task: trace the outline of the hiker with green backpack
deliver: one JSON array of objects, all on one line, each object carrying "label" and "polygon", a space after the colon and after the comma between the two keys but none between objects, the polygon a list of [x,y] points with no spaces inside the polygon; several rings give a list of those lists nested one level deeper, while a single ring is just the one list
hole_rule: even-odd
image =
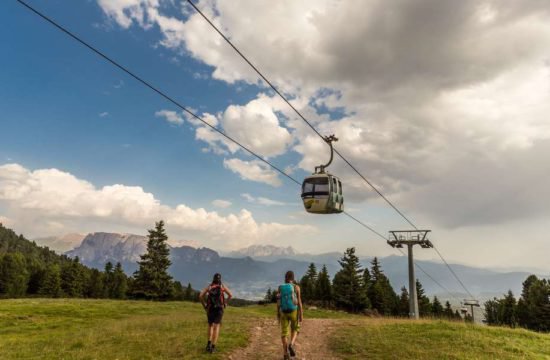
[{"label": "hiker with green backpack", "polygon": [[212,353],[216,352],[216,345],[218,338],[224,312],[227,302],[232,298],[232,294],[228,288],[221,282],[221,274],[216,273],[213,278],[212,283],[201,291],[199,298],[207,313],[208,327],[208,341],[206,349],[207,352]]},{"label": "hiker with green backpack", "polygon": [[303,309],[302,305],[300,287],[295,283],[293,271],[287,271],[285,275],[285,283],[279,286],[277,297],[277,314],[281,327],[281,335],[284,354],[284,359],[287,360],[296,355],[295,346],[295,342],[300,329],[300,325],[303,320]]}]

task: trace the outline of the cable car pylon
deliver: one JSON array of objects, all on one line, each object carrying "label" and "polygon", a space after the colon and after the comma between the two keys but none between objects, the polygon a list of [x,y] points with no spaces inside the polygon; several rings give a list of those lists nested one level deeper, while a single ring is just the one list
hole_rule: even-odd
[{"label": "cable car pylon", "polygon": [[387,242],[389,245],[395,248],[403,248],[403,245],[406,245],[408,250],[409,297],[409,317],[413,319],[419,319],[418,299],[417,295],[415,271],[414,267],[413,248],[414,245],[419,245],[423,248],[430,248],[434,246],[427,238],[427,234],[432,230],[396,230],[394,231],[390,231],[390,238]]}]

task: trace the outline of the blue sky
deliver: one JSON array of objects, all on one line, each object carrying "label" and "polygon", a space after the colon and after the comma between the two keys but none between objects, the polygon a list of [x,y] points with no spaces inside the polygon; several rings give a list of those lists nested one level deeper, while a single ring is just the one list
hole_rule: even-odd
[{"label": "blue sky", "polygon": [[[178,110],[162,98],[17,4],[10,2],[0,16],[4,28],[12,31],[1,31],[8,56],[1,57],[2,74],[0,91],[3,133],[0,154],[3,163],[18,163],[29,169],[58,169],[90,182],[97,187],[115,184],[141,187],[165,205],[173,206],[182,203],[194,208],[205,208],[228,214],[240,208],[250,209],[258,222],[296,223],[295,214],[302,212],[298,186],[283,178],[283,185],[277,188],[241,179],[223,166],[223,158],[203,151],[204,144],[196,140],[191,125],[177,126],[167,123],[154,114],[161,109]],[[194,59],[160,47],[156,43],[160,35],[157,29],[144,30],[140,29],[123,30],[110,23],[95,2],[85,2],[69,7],[62,1],[45,2],[37,1],[32,4],[133,71],[157,86],[186,106],[201,112],[218,113],[229,105],[247,103],[265,89],[241,81],[233,85],[211,78],[212,68]],[[349,230],[331,231],[330,225],[352,227],[350,234],[358,230],[348,219],[324,217],[321,222],[312,215],[298,221],[341,235]],[[264,206],[247,202],[242,193],[288,203],[284,206]],[[290,152],[270,161],[283,168],[299,161],[298,154]],[[217,209],[210,203],[218,198],[232,202],[231,208]],[[340,250],[341,245],[331,246],[329,241],[324,250]],[[293,176],[301,179],[307,172],[299,170]],[[319,251],[307,245],[297,246],[303,250]],[[240,155],[245,160],[252,157]]]},{"label": "blue sky", "polygon": [[[353,2],[343,4],[329,0],[294,3],[230,2],[199,1],[202,8],[324,134],[337,133],[339,149],[420,227],[430,227],[451,259],[476,265],[488,263],[481,255],[472,257],[462,250],[475,245],[481,254],[496,247],[487,237],[510,242],[528,231],[534,255],[547,247],[543,231],[546,211],[541,180],[550,174],[544,155],[549,147],[550,127],[547,120],[550,59],[550,32],[545,9],[534,5],[519,9],[511,3],[429,2],[433,11],[393,4],[399,20],[390,27],[375,0],[361,5],[365,12],[355,12]],[[0,13],[2,52],[0,59],[0,203],[0,220],[31,236],[93,231],[127,231],[141,233],[160,215],[174,220],[169,230],[174,238],[192,238],[215,248],[234,248],[260,242],[294,246],[302,252],[340,251],[354,245],[364,254],[383,255],[394,253],[381,240],[343,216],[307,216],[301,208],[297,185],[249,162],[254,159],[220,141],[181,114],[177,108],[14,2],[3,2]],[[247,144],[278,166],[291,169],[299,180],[329,155],[326,149],[280,100],[259,83],[247,67],[191,9],[178,1],[146,0],[28,1],[34,6],[196,112],[216,119],[217,127]],[[347,209],[385,235],[389,229],[406,228],[405,223],[338,159],[331,169],[344,180]],[[489,265],[547,266],[543,257],[530,265],[512,246],[489,261]],[[175,111],[181,123],[170,123],[159,111]],[[524,183],[530,184],[529,191],[514,191]],[[502,193],[512,194],[504,202]]]}]

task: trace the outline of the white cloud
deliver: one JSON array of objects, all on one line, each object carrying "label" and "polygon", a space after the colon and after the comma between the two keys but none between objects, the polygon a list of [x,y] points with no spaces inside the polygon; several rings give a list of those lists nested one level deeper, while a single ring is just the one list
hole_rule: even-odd
[{"label": "white cloud", "polygon": [[110,114],[107,112],[101,112],[99,115],[99,117],[103,118],[108,116]]},{"label": "white cloud", "polygon": [[257,99],[252,100],[244,106],[232,105],[227,108],[223,114],[222,121],[222,125],[224,130],[227,134],[253,151],[265,157],[273,157],[285,153],[292,140],[291,136],[288,130],[280,125],[279,120],[273,109],[271,103],[271,99],[264,95],[260,94]]},{"label": "white cloud", "polygon": [[[540,153],[550,137],[550,79],[548,61],[550,50],[550,14],[546,1],[517,2],[513,0],[461,1],[426,0],[413,2],[370,0],[338,0],[268,1],[219,0],[201,1],[197,4],[267,76],[292,99],[293,104],[324,134],[336,134],[340,139],[336,147],[385,194],[402,203],[408,212],[415,210],[429,215],[431,220],[450,226],[466,225],[483,221],[498,222],[546,213],[538,201],[522,191],[518,191],[516,210],[505,214],[490,194],[509,191],[518,184],[519,176],[507,176],[506,181],[496,180],[504,174],[516,174],[517,164],[506,160],[524,161],[525,184],[539,184],[537,176],[550,176]],[[171,15],[155,1],[119,1],[106,5],[99,1],[105,13],[126,29],[133,23],[143,27],[157,26],[161,33],[160,44],[182,55],[189,55],[211,67],[212,77],[232,84],[240,81],[253,84],[258,82],[257,76],[209,26],[198,14],[186,8],[181,19]],[[245,104],[229,106],[218,118],[222,127],[265,156],[278,156],[292,149],[300,155],[299,167],[308,171],[328,160],[328,148],[286,107],[259,93],[257,98]],[[376,195],[342,162],[336,159],[329,170],[342,178],[347,201],[357,202]],[[232,159],[224,165],[247,179],[271,183],[273,177],[263,177],[262,165]],[[208,143],[210,151],[223,155],[234,154],[239,150],[207,129],[198,128],[196,138]],[[439,206],[441,191],[450,191],[463,201],[453,205],[456,212],[444,217]],[[468,196],[474,184],[470,182],[471,164],[475,164],[477,177],[496,181],[476,183],[477,199]],[[272,130],[264,132],[252,127],[260,123]],[[329,118],[323,111],[339,110]],[[496,214],[495,218],[486,218],[485,213]]]},{"label": "white cloud", "polygon": [[284,206],[288,204],[286,203],[267,198],[263,197],[254,197],[248,193],[244,193],[240,195],[246,200],[251,203],[255,203],[260,205],[269,206]]},{"label": "white cloud", "polygon": [[212,200],[212,205],[219,208],[227,208],[231,206],[232,204],[231,202],[226,200],[221,199],[217,199],[213,201]]},{"label": "white cloud", "polygon": [[178,113],[174,111],[166,110],[161,110],[156,112],[155,111],[155,116],[158,117],[163,118],[170,123],[174,125],[182,125],[184,122],[183,117]]},{"label": "white cloud", "polygon": [[10,219],[4,216],[0,215],[0,224],[1,224],[6,227],[10,227],[13,226],[13,221]]},{"label": "white cloud", "polygon": [[[16,229],[34,237],[40,237],[74,231],[108,231],[114,227],[123,227],[138,232],[142,232],[160,219],[165,219],[170,235],[179,238],[189,237],[198,239],[205,244],[217,248],[233,248],[245,246],[260,241],[269,241],[283,238],[291,234],[306,234],[316,230],[309,225],[288,225],[276,223],[257,223],[250,212],[245,210],[225,216],[201,208],[195,209],[183,204],[172,207],[163,204],[150,193],[144,191],[141,187],[116,184],[97,188],[90,183],[66,172],[55,169],[42,169],[31,171],[18,164],[0,165],[0,204],[6,210],[3,219],[12,219],[12,224]],[[89,229],[92,223],[95,228]]]},{"label": "white cloud", "polygon": [[112,86],[116,89],[119,89],[123,87],[124,85],[124,81],[122,80],[118,80],[120,81],[116,84]]},{"label": "white cloud", "polygon": [[277,173],[266,164],[258,160],[245,161],[237,158],[233,158],[229,159],[224,159],[224,166],[234,172],[240,175],[242,179],[258,182],[265,183],[275,187],[281,186],[282,183]]}]

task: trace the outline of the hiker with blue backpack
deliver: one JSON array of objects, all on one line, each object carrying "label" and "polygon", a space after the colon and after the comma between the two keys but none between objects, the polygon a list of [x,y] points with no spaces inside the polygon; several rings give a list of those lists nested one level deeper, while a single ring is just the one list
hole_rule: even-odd
[{"label": "hiker with blue backpack", "polygon": [[300,329],[300,325],[303,320],[303,310],[301,298],[300,287],[295,283],[293,271],[287,271],[285,275],[285,283],[279,286],[277,297],[277,314],[281,327],[281,335],[284,354],[284,359],[286,360],[296,356],[295,345],[296,339]]},{"label": "hiker with blue backpack", "polygon": [[207,313],[208,327],[208,341],[206,349],[207,352],[212,353],[216,352],[216,344],[219,336],[219,332],[225,308],[228,301],[232,298],[232,294],[228,288],[222,283],[221,274],[216,273],[213,278],[212,283],[201,291],[199,298]]}]

